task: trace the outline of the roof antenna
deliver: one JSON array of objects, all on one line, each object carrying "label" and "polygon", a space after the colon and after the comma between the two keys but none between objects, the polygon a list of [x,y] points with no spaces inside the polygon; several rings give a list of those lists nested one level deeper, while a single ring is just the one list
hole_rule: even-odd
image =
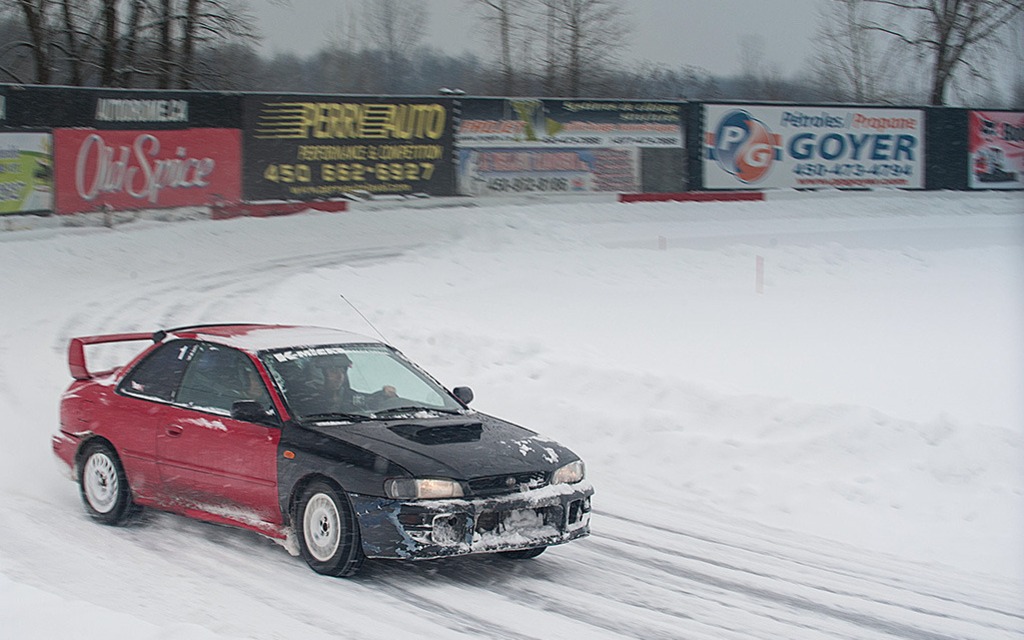
[{"label": "roof antenna", "polygon": [[368,319],[357,307],[342,294],[338,295],[365,321],[367,325],[371,327],[376,334],[381,338],[384,343],[390,344],[390,342]]}]

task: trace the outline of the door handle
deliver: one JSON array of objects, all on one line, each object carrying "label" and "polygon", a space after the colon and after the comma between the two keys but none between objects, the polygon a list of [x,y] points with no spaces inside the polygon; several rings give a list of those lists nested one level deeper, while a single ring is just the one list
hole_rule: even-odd
[{"label": "door handle", "polygon": [[183,431],[182,427],[174,426],[170,426],[172,427],[167,427],[166,432],[168,436],[173,437],[178,437],[182,435]]}]

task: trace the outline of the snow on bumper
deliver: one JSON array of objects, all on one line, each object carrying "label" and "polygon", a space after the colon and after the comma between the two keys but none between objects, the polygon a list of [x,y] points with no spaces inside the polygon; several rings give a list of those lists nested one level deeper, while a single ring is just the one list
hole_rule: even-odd
[{"label": "snow on bumper", "polygon": [[350,494],[360,525],[363,550],[367,557],[377,558],[422,559],[499,551],[527,549],[564,543],[588,535],[590,531],[590,499],[594,491],[589,484],[578,483],[573,485],[556,485],[509,495],[481,498],[406,501]]}]

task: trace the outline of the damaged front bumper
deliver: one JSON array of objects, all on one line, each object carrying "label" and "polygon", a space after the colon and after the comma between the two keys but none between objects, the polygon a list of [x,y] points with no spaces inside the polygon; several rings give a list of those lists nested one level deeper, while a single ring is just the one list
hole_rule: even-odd
[{"label": "damaged front bumper", "polygon": [[590,531],[590,500],[594,490],[589,484],[578,483],[570,485],[556,485],[496,497],[434,500],[398,500],[354,494],[349,495],[359,522],[364,555],[371,558],[420,559],[502,551],[529,549],[559,544],[588,535]]}]

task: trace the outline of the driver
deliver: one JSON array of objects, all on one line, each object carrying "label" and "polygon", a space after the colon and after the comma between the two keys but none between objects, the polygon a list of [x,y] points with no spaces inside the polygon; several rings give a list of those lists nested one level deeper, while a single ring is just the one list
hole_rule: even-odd
[{"label": "driver", "polygon": [[324,380],[312,393],[306,404],[308,408],[306,412],[310,414],[339,412],[346,413],[365,411],[379,406],[384,399],[396,397],[396,388],[387,384],[379,391],[372,393],[365,393],[351,389],[348,372],[353,363],[346,354],[318,358],[316,363]]}]

